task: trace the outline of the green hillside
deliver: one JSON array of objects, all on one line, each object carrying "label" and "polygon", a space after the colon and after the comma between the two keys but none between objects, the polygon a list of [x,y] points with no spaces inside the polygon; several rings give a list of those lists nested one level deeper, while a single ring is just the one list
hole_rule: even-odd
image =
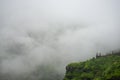
[{"label": "green hillside", "polygon": [[120,52],[116,52],[116,53],[109,54],[104,56],[98,56],[95,58],[93,58],[89,60],[82,62],[77,63],[73,63],[69,64],[66,68],[66,73],[64,79],[65,80],[120,80]]}]

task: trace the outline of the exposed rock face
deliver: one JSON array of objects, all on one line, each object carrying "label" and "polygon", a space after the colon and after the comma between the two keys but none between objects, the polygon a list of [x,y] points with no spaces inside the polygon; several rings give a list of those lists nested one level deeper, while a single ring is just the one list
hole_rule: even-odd
[{"label": "exposed rock face", "polygon": [[66,68],[66,72],[65,76],[63,80],[120,80],[120,52],[116,52],[116,53],[109,54],[102,56],[98,58],[93,58],[84,62],[77,63],[73,63],[69,64]]}]

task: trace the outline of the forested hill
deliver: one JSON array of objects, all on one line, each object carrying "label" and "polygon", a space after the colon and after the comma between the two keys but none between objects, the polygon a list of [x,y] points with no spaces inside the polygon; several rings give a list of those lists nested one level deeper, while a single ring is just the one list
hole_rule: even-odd
[{"label": "forested hill", "polygon": [[99,57],[98,54],[96,58],[93,58],[84,62],[74,63],[69,64],[66,68],[66,73],[64,79],[65,80],[120,80],[120,52],[115,52],[117,53],[113,53],[102,56],[100,55]]}]

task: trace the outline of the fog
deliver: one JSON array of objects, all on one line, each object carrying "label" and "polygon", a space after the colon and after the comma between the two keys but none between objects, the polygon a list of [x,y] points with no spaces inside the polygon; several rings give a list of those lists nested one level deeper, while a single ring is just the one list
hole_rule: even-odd
[{"label": "fog", "polygon": [[[82,61],[89,59],[95,56],[97,52],[102,52],[100,53],[104,54],[111,51],[118,50],[120,49],[120,1],[118,0],[0,0],[0,73],[2,76],[1,80],[4,76],[2,75],[14,75],[14,77],[8,79],[11,80],[19,80],[15,78],[17,77],[15,76],[20,77],[24,75],[28,75],[32,72],[36,71],[39,66],[40,70],[40,74],[39,77],[43,77],[39,79],[41,79],[47,76],[51,77],[53,76],[49,76],[51,72],[44,72],[49,68],[42,69],[44,68],[40,68],[42,66],[46,67],[48,66],[52,67],[53,71],[56,71],[52,73],[54,73],[59,73],[63,78],[63,76],[65,72],[65,66],[71,62]],[[47,80],[60,80],[58,79],[52,78],[54,79],[46,79]],[[31,77],[31,80],[35,80],[34,78],[32,79]],[[44,73],[46,74],[44,76],[43,73]]]}]

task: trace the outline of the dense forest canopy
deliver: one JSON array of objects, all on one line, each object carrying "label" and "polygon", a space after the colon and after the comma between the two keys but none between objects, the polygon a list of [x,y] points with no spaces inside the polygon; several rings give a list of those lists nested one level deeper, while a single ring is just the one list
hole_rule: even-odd
[{"label": "dense forest canopy", "polygon": [[73,63],[69,64],[66,68],[66,74],[64,80],[120,80],[120,52],[114,52],[116,53],[107,54],[103,56],[102,55],[98,57],[98,56],[95,58],[93,58],[89,60],[82,62],[77,63]]}]

